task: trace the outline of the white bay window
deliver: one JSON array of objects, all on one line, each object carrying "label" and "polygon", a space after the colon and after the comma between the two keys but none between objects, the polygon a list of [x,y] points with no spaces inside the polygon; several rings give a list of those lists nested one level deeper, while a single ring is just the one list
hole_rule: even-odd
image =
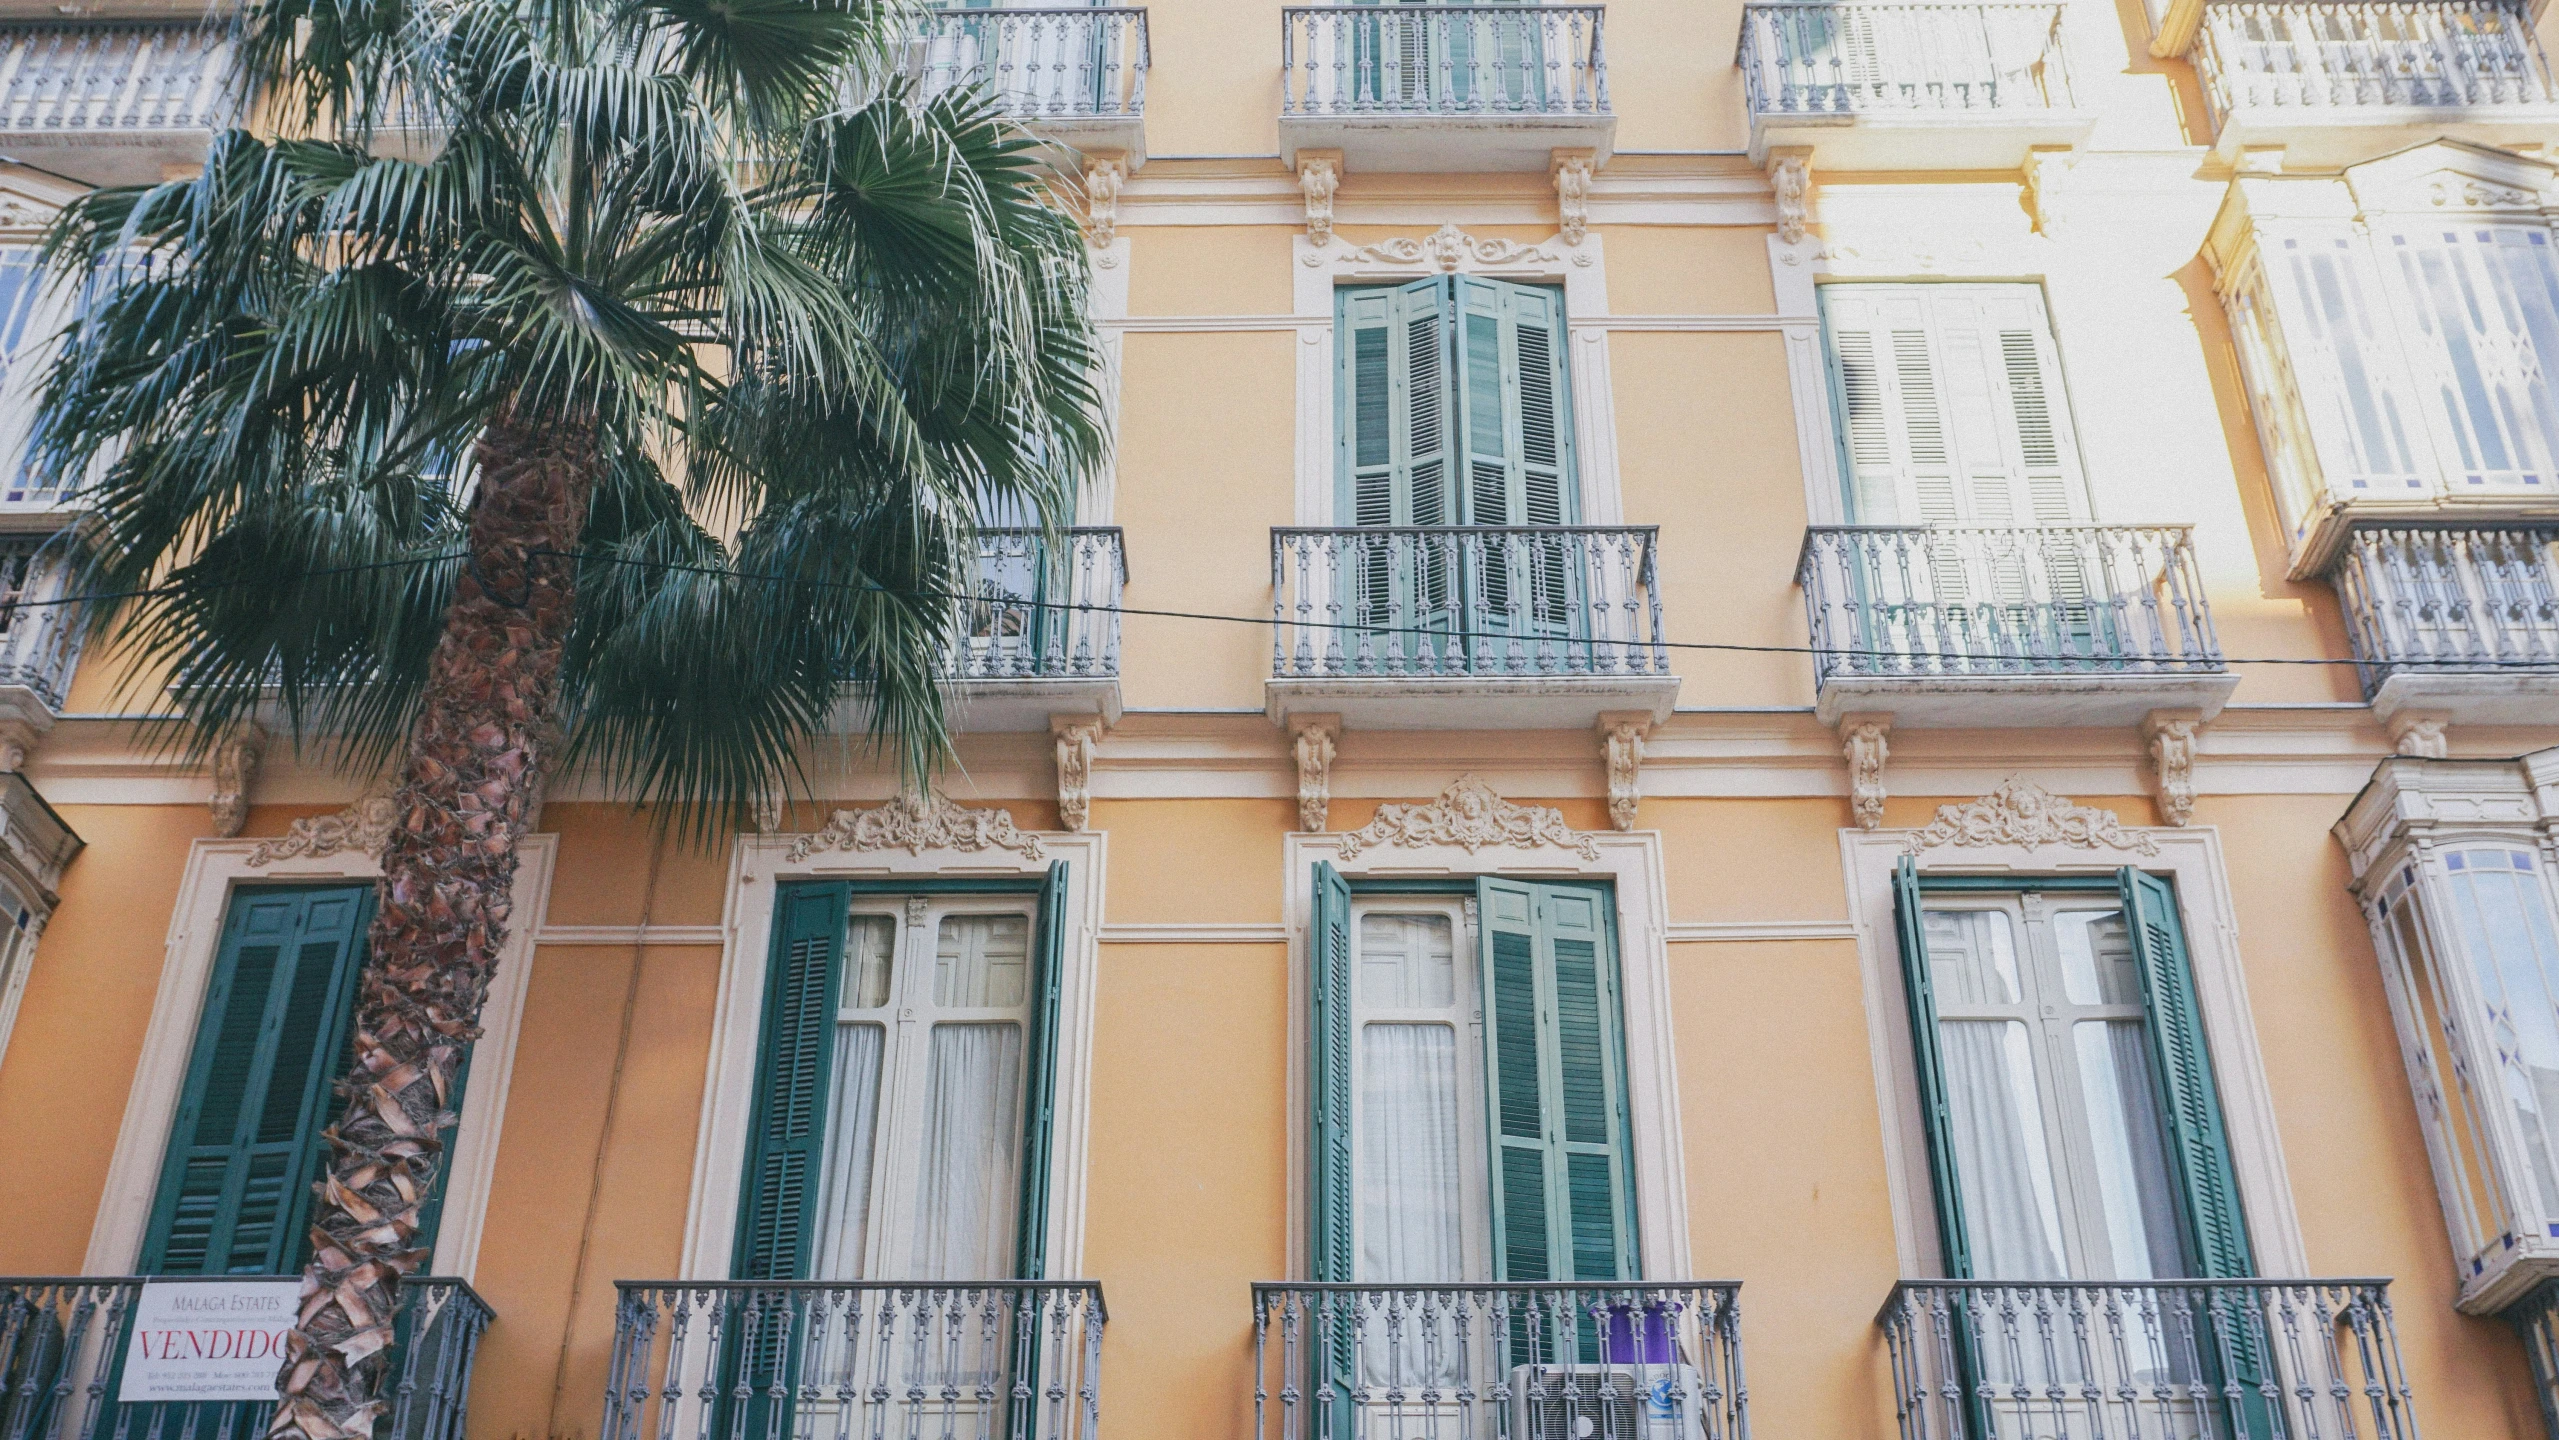
[{"label": "white bay window", "polygon": [[2355,862],[2355,886],[2371,926],[2440,1195],[2465,1310],[2501,1311],[2545,1278],[2559,1277],[2559,872],[2559,749],[2513,762],[2387,760],[2336,830]]}]

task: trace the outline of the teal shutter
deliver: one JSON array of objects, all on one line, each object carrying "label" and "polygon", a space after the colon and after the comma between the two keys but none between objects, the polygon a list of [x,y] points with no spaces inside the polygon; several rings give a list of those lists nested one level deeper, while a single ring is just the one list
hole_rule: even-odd
[{"label": "teal shutter", "polygon": [[806,1278],[811,1263],[816,1187],[823,1159],[828,1089],[850,887],[839,882],[785,886],[778,904],[760,1030],[758,1073],[752,1108],[733,1279],[786,1280]]},{"label": "teal shutter", "polygon": [[1554,526],[1572,523],[1574,512],[1562,297],[1557,289],[1454,276],[1457,335],[1453,358],[1466,512],[1462,523],[1483,526]]},{"label": "teal shutter", "polygon": [[1910,1019],[1911,1041],[1920,1104],[1926,1128],[1931,1178],[1940,1234],[1943,1268],[1948,1279],[1972,1279],[1973,1269],[1952,1142],[1951,1114],[1939,1043],[1938,1020],[1925,935],[1923,903],[1915,861],[1906,855],[1899,861],[1894,878],[1894,910]]},{"label": "teal shutter", "polygon": [[344,1069],[355,995],[374,898],[372,885],[241,890],[229,909],[138,1268],[145,1274],[278,1274],[295,1268],[302,1250],[313,1185],[323,1165],[333,1079]]},{"label": "teal shutter", "polygon": [[2203,1278],[2252,1278],[2254,1271],[2227,1135],[2212,1073],[2174,888],[2170,880],[2126,866],[2118,875],[2128,928],[2143,980],[2150,1042],[2162,1086],[2172,1165],[2187,1214],[2198,1275]]},{"label": "teal shutter", "polygon": [[1444,526],[1455,522],[1457,508],[1450,463],[1447,331],[1451,281],[1435,277],[1397,287],[1343,291],[1339,304],[1336,414],[1344,489],[1337,512],[1348,524],[1361,527]]},{"label": "teal shutter", "polygon": [[1605,892],[1582,887],[1546,886],[1489,878],[1478,881],[1491,1139],[1495,1279],[1506,1282],[1630,1280],[1636,1274],[1635,1212],[1624,1082],[1622,1018]]},{"label": "teal shutter", "polygon": [[1065,902],[1068,862],[1058,861],[1051,865],[1041,889],[1031,994],[1032,1003],[1025,1058],[1026,1082],[1017,1248],[1017,1278],[1044,1279],[1056,1086],[1056,1055],[1065,948]]},{"label": "teal shutter", "polygon": [[1309,1277],[1318,1282],[1347,1282],[1354,1279],[1351,1072],[1352,1068],[1351,989],[1354,967],[1350,949],[1350,897],[1347,883],[1329,863],[1315,864],[1309,946],[1312,987],[1310,1014],[1310,1190],[1307,1233]]}]

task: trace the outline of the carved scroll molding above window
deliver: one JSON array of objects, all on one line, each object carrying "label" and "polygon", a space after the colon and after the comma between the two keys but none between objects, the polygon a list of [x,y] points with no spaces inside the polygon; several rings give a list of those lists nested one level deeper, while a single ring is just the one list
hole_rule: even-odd
[{"label": "carved scroll molding above window", "polygon": [[1471,855],[1486,847],[1505,846],[1523,848],[1554,846],[1569,849],[1585,861],[1597,861],[1598,853],[1591,837],[1568,826],[1559,810],[1548,807],[1517,805],[1502,798],[1479,778],[1466,774],[1452,783],[1436,800],[1424,805],[1382,805],[1369,824],[1343,836],[1338,853],[1345,861],[1372,847],[1416,848],[1445,845],[1458,847]]},{"label": "carved scroll molding above window", "polygon": [[2113,849],[2148,856],[2158,854],[2158,842],[2149,834],[2123,829],[2115,812],[2076,804],[2022,778],[2011,778],[1989,794],[1966,804],[1941,805],[1933,822],[1909,835],[1902,852],[1914,856],[1939,847],[2021,846],[2030,848],[2053,845],[2092,850]]},{"label": "carved scroll molding above window", "polygon": [[951,850],[963,852],[1007,851],[1035,861],[1043,857],[1039,839],[1018,829],[1008,809],[963,807],[937,791],[921,796],[901,796],[876,807],[854,810],[836,810],[820,832],[798,838],[788,853],[789,863],[803,862],[820,850],[866,851],[901,850],[913,856],[928,850]]},{"label": "carved scroll molding above window", "polygon": [[388,792],[372,792],[341,811],[326,815],[292,821],[285,836],[259,843],[245,861],[250,868],[261,868],[287,858],[316,859],[350,851],[378,861],[397,818],[397,810]]}]

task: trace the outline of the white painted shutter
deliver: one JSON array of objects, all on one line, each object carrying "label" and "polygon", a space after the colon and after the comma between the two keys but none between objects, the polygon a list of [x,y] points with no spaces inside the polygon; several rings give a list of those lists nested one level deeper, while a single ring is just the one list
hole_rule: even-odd
[{"label": "white painted shutter", "polygon": [[2492,223],[2410,223],[2374,238],[2385,270],[2396,282],[2409,359],[2439,451],[2446,486],[2454,491],[2501,489],[2543,494],[2559,491],[2559,388],[2554,388],[2548,368],[2559,363],[2559,276],[2549,232],[2543,227]]},{"label": "white painted shutter", "polygon": [[1860,523],[2012,526],[2077,523],[2087,517],[2084,487],[2052,336],[2039,288],[2027,285],[1898,284],[1826,286],[1821,290],[1853,517]]},{"label": "white painted shutter", "polygon": [[2266,341],[2289,365],[2327,490],[2341,497],[2424,488],[2423,467],[2432,461],[2422,410],[2399,358],[2403,349],[2369,256],[2359,240],[2342,234],[2309,233],[2272,239],[2261,256],[2280,329]]}]

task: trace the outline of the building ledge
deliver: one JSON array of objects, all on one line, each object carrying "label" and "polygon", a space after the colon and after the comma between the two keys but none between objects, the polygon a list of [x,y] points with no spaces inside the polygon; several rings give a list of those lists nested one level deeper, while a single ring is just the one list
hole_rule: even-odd
[{"label": "building ledge", "polygon": [[2214,151],[2220,161],[2235,164],[2246,150],[2280,147],[2288,169],[2331,170],[2401,151],[2420,140],[2449,139],[2495,148],[2546,144],[2559,126],[2559,104],[2509,104],[2476,106],[2372,105],[2320,106],[2236,106],[2219,116]]},{"label": "building ledge", "polygon": [[1858,713],[1889,715],[1896,726],[1906,728],[2100,727],[2136,725],[2154,709],[2195,710],[2208,720],[2220,712],[2239,683],[2237,675],[2216,671],[2196,673],[2101,674],[2066,672],[2040,674],[1892,676],[1835,675],[1822,680],[1815,714],[1824,725],[1835,725],[1843,715]]},{"label": "building ledge", "polygon": [[1094,715],[1107,724],[1117,723],[1123,712],[1120,678],[1113,675],[944,681],[943,689],[949,726],[956,733],[1048,732],[1052,715]]},{"label": "building ledge", "polygon": [[1548,172],[1556,149],[1588,149],[1595,168],[1611,158],[1617,121],[1614,115],[1525,114],[1431,115],[1369,115],[1283,116],[1279,122],[1279,143],[1283,164],[1293,169],[1300,149],[1339,150],[1346,170],[1367,173],[1423,173]]},{"label": "building ledge", "polygon": [[1297,714],[1337,714],[1346,728],[1369,730],[1588,730],[1607,712],[1648,711],[1657,722],[1669,718],[1679,692],[1680,678],[1669,675],[1523,675],[1486,677],[1408,676],[1274,678],[1266,681],[1266,714],[1283,728]]},{"label": "building ledge", "polygon": [[1874,110],[1844,113],[1753,113],[1749,151],[1753,163],[1764,165],[1771,149],[1804,148],[1814,169],[1825,171],[1958,170],[2014,170],[2023,166],[2030,151],[2043,148],[2074,148],[2084,144],[2096,126],[2090,111],[1999,109],[1978,111]]},{"label": "building ledge", "polygon": [[2385,725],[2403,709],[2434,713],[2457,725],[2547,725],[2559,718],[2559,665],[2486,672],[2464,672],[2445,669],[2402,670],[2387,676],[2374,691],[2371,706],[2376,719]]}]

